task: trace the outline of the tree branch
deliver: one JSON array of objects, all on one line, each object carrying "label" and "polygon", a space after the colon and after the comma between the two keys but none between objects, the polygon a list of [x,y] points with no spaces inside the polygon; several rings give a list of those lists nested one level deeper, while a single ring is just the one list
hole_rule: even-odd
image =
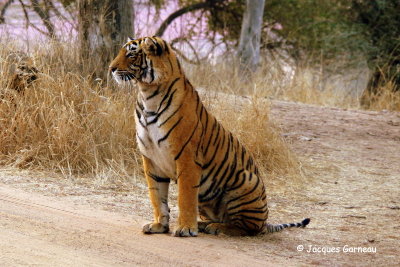
[{"label": "tree branch", "polygon": [[49,9],[48,11],[48,6],[46,6],[46,10],[42,9],[38,1],[39,0],[31,0],[33,10],[37,13],[42,20],[44,24],[47,29],[49,34],[51,37],[55,37],[55,31],[54,26],[50,20]]},{"label": "tree branch", "polygon": [[193,4],[182,8],[169,15],[165,21],[161,24],[155,35],[161,37],[164,33],[167,27],[177,18],[187,13],[202,9],[208,9],[215,5],[216,3],[221,1],[215,0],[206,0],[208,1]]},{"label": "tree branch", "polygon": [[14,0],[10,0],[6,1],[2,7],[0,9],[0,24],[4,23],[5,21],[4,17],[6,10]]}]

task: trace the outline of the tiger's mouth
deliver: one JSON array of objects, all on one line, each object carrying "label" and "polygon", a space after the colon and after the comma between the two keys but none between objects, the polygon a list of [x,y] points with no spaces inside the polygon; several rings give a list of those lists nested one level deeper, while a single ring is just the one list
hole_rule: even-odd
[{"label": "tiger's mouth", "polygon": [[119,84],[125,82],[127,82],[133,80],[137,80],[137,79],[134,74],[128,71],[119,70],[115,68],[110,70],[112,71],[111,72],[113,77]]}]

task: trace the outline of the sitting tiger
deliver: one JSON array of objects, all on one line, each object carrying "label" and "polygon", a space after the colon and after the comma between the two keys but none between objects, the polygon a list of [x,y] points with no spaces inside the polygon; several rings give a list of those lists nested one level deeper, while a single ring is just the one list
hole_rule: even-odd
[{"label": "sitting tiger", "polygon": [[[225,129],[206,109],[202,103],[197,92],[185,76],[180,64],[170,45],[158,37],[147,37],[138,39],[129,39],[108,67],[117,83],[133,80],[138,84],[138,93],[136,107],[136,134],[138,146],[143,156],[144,171],[148,185],[150,198],[154,209],[154,222],[147,224],[143,227],[143,232],[147,234],[169,232],[168,188],[171,180],[178,181],[178,201],[179,211],[178,226],[172,234],[176,236],[197,236],[199,232],[214,234],[222,233],[233,236],[254,235],[264,232],[276,232],[288,227],[305,227],[311,219],[306,219],[299,223],[271,225],[266,223],[268,215],[267,199],[264,184],[250,154],[230,132]],[[203,220],[198,222],[198,212]]]}]

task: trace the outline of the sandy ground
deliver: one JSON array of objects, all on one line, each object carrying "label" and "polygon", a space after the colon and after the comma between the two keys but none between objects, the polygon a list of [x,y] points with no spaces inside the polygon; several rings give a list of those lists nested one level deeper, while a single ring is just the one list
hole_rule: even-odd
[{"label": "sandy ground", "polygon": [[[293,149],[299,156],[309,179],[306,185],[293,194],[274,194],[270,201],[270,222],[288,222],[306,217],[312,217],[312,223],[305,229],[295,229],[265,236],[237,238],[201,234],[196,238],[175,238],[168,235],[141,235],[141,225],[151,219],[150,207],[144,184],[125,186],[98,186],[82,181],[51,178],[51,175],[43,175],[10,169],[0,169],[0,266],[145,266],[149,265],[164,266],[308,266],[312,265],[341,266],[399,266],[400,220],[400,113],[360,111],[326,108],[286,102],[274,101],[272,107],[272,119],[281,126],[283,134],[291,143]],[[172,216],[177,217],[176,207],[172,207]],[[367,252],[357,250],[363,247]]]}]

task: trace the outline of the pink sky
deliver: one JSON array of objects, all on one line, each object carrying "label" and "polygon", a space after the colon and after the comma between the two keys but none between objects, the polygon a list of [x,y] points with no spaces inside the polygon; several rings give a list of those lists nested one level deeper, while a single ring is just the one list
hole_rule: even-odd
[{"label": "pink sky", "polygon": [[[7,38],[26,44],[39,41],[44,42],[48,41],[48,38],[32,27],[26,27],[26,22],[22,8],[18,1],[14,1],[5,14],[6,24],[0,24],[0,38]],[[173,12],[178,9],[178,0],[167,0],[165,5],[157,14],[156,9],[145,4],[148,2],[144,0],[137,0],[134,7],[135,21],[135,33],[132,32],[132,36],[138,37],[143,36],[153,35],[164,20]],[[195,13],[187,14],[176,19],[167,29],[163,37],[169,42],[175,38],[184,36],[187,32],[189,25],[197,21],[195,29],[196,33],[195,38],[191,43],[199,50],[204,50],[205,55],[210,46],[203,33],[207,26],[204,18],[198,21],[199,12]],[[76,37],[76,33],[75,28],[77,23],[63,8],[59,3],[58,6],[59,10],[68,18],[68,22],[53,16],[52,20],[57,30],[57,35],[61,40],[70,41]],[[46,33],[46,29],[40,19],[33,11],[29,13],[31,23]],[[186,44],[181,44],[179,49],[186,50],[190,50]],[[0,0],[0,5],[4,4],[5,0]],[[29,3],[26,0],[22,2]]]}]

